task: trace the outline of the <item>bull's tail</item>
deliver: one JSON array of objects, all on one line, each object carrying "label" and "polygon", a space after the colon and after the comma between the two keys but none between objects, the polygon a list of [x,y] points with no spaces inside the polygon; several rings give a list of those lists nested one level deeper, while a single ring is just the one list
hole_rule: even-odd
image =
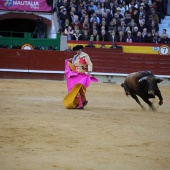
[{"label": "bull's tail", "polygon": [[121,84],[121,85],[124,89],[126,95],[128,96],[129,94],[129,90],[126,84],[124,83]]}]

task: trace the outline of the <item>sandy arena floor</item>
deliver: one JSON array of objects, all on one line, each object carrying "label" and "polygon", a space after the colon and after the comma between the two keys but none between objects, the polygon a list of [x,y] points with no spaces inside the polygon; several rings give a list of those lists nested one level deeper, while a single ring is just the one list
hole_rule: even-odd
[{"label": "sandy arena floor", "polygon": [[155,100],[158,112],[149,111],[148,106],[144,104],[148,111],[143,112],[138,104],[130,97],[126,97],[120,84],[96,83],[92,83],[88,89],[86,95],[89,102],[85,110],[67,110],[64,106],[62,101],[67,92],[65,81],[31,80],[24,80],[0,79],[0,169],[3,170],[170,170],[170,86],[159,84],[164,100],[164,104],[158,108],[158,99]]}]

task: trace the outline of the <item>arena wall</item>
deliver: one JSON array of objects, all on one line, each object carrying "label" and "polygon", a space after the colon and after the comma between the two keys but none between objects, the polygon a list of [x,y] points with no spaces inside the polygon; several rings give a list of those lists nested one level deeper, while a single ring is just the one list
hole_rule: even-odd
[{"label": "arena wall", "polygon": [[[76,52],[53,51],[43,50],[31,50],[9,49],[0,49],[0,78],[35,78],[42,79],[61,80],[65,80],[64,73],[64,63],[65,59],[73,57]],[[107,81],[109,82],[116,81],[115,77],[123,77],[132,72],[143,70],[151,70],[154,74],[163,76],[169,80],[170,76],[170,55],[147,54],[143,54],[125,53],[120,49],[107,49],[97,48],[99,49],[91,48],[85,48],[84,51],[88,53],[92,60],[94,66],[92,75],[99,76],[100,81]],[[105,79],[101,78],[103,75]]]}]

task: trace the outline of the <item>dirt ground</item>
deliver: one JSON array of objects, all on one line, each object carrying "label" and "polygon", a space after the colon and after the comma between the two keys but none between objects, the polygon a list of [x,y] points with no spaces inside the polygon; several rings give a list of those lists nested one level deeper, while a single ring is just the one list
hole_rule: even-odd
[{"label": "dirt ground", "polygon": [[164,104],[158,107],[158,99],[155,99],[154,102],[158,112],[153,112],[149,110],[147,105],[144,105],[148,111],[142,111],[139,105],[130,97],[125,96],[124,92],[120,84],[106,83],[92,83],[87,90],[86,96],[89,102],[85,110],[66,109],[63,104],[63,99],[67,92],[66,83],[62,81],[36,80],[26,80],[0,79],[0,169],[3,170],[94,170],[170,170],[170,86],[159,84],[164,100]]}]

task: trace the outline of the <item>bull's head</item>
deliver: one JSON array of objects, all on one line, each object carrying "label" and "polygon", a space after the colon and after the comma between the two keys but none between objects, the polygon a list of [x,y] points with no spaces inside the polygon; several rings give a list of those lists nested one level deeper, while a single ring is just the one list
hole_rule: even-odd
[{"label": "bull's head", "polygon": [[157,83],[159,83],[163,81],[163,78],[162,77],[150,76],[146,76],[138,80],[139,84],[140,83],[144,81],[146,81],[148,85],[148,94],[153,94],[154,96],[155,90],[159,89],[158,88]]}]

